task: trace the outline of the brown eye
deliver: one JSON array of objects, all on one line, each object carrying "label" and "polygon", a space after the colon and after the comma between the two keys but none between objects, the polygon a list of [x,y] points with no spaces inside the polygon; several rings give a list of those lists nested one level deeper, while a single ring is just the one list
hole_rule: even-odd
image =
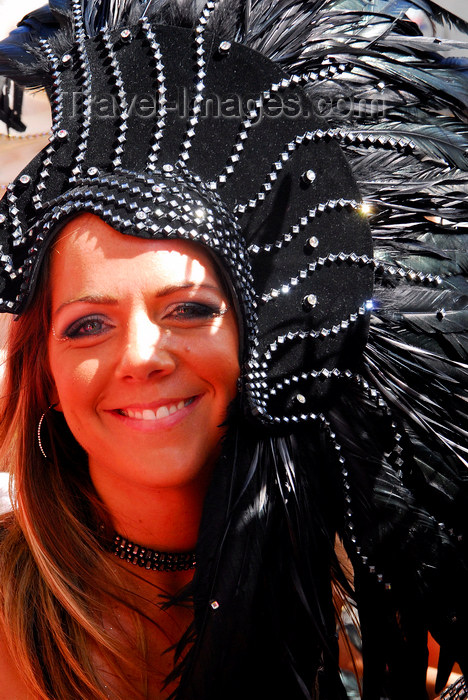
[{"label": "brown eye", "polygon": [[166,318],[174,319],[178,321],[204,319],[208,319],[222,315],[225,311],[225,309],[221,309],[217,306],[213,306],[209,305],[192,302],[188,302],[181,304],[179,304],[166,315]]},{"label": "brown eye", "polygon": [[100,323],[96,321],[89,321],[82,325],[82,326],[80,330],[81,333],[85,334],[90,333],[94,333],[100,330]]},{"label": "brown eye", "polygon": [[100,316],[95,316],[91,317],[87,317],[76,321],[67,328],[64,334],[64,337],[75,338],[98,335],[107,331],[110,327],[106,319]]}]

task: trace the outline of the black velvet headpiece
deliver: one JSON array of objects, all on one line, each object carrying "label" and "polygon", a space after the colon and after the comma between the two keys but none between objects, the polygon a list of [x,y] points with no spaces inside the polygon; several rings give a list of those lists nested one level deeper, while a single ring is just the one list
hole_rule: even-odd
[{"label": "black velvet headpiece", "polygon": [[42,40],[35,49],[44,71],[53,109],[53,133],[49,144],[9,187],[0,205],[2,282],[0,310],[21,313],[33,294],[41,260],[63,222],[83,211],[93,212],[123,234],[147,238],[185,238],[212,248],[228,272],[241,305],[248,341],[244,371],[245,389],[251,413],[266,423],[302,422],[317,416],[317,399],[326,396],[330,376],[338,376],[356,366],[365,343],[372,295],[373,272],[378,264],[373,258],[369,227],[360,207],[359,191],[338,145],[330,139],[301,86],[307,77],[291,77],[259,53],[241,45],[219,40],[205,28],[216,2],[208,2],[195,30],[152,24],[146,18],[125,29],[102,31],[90,38],[85,31],[80,1],[73,3],[74,42],[58,53],[57,42]]}]

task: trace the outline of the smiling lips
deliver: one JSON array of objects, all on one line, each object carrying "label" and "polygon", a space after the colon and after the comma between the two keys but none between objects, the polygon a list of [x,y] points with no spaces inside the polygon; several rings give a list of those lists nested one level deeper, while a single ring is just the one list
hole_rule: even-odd
[{"label": "smiling lips", "polygon": [[118,413],[121,415],[132,419],[146,421],[152,421],[165,418],[173,414],[191,404],[195,400],[195,396],[175,403],[170,403],[160,406],[156,409],[145,408],[145,409],[128,408],[124,409],[118,409]]}]

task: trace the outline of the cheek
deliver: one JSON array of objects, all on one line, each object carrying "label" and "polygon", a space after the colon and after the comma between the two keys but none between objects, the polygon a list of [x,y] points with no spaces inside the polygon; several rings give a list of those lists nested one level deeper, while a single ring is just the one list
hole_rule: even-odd
[{"label": "cheek", "polygon": [[[232,353],[227,359],[226,363],[222,371],[221,381],[225,383],[229,402],[233,400],[237,393],[238,379],[240,375],[240,368],[237,356],[233,357]],[[237,346],[236,351],[237,353]]]},{"label": "cheek", "polygon": [[82,406],[89,402],[91,403],[100,383],[101,368],[98,359],[88,359],[81,362],[73,361],[65,354],[51,352],[49,356],[52,376],[54,381],[61,407],[64,413],[73,412],[74,407]]},{"label": "cheek", "polygon": [[225,344],[220,347],[219,342],[211,354],[207,353],[204,358],[205,368],[208,377],[211,377],[213,383],[220,394],[226,397],[226,402],[229,403],[233,400],[237,392],[237,381],[240,374],[240,370],[238,356],[238,348],[237,343],[227,337]]}]

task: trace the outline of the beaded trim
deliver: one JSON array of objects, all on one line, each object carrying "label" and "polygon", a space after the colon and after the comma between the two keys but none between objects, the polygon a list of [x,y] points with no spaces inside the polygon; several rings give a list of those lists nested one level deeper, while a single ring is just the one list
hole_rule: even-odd
[{"label": "beaded trim", "polygon": [[120,67],[111,41],[109,32],[104,29],[101,33],[102,40],[105,52],[112,68],[112,75],[114,80],[120,107],[118,119],[118,124],[117,137],[115,143],[112,164],[114,169],[120,168],[122,164],[121,156],[124,151],[124,145],[126,140],[128,127],[127,123],[129,106]]},{"label": "beaded trim", "polygon": [[468,696],[468,691],[465,679],[462,675],[455,683],[450,686],[444,691],[440,695],[441,700],[465,700]]},{"label": "beaded trim", "polygon": [[189,118],[186,133],[182,143],[181,150],[177,164],[179,167],[184,168],[190,156],[189,152],[191,148],[193,138],[195,135],[195,128],[199,122],[205,86],[204,80],[206,76],[206,59],[205,36],[206,28],[211,15],[214,10],[219,3],[219,0],[208,0],[205,5],[195,30],[195,46],[196,62],[195,91],[192,100],[191,112]]},{"label": "beaded trim", "polygon": [[153,132],[153,138],[151,146],[151,152],[148,158],[147,171],[155,171],[161,145],[161,140],[163,136],[166,122],[167,111],[166,106],[167,103],[164,67],[161,51],[150,24],[145,18],[141,22],[141,26],[152,53],[152,59],[154,64],[155,80],[155,86],[158,96],[158,113],[157,118]]},{"label": "beaded trim", "polygon": [[244,143],[250,134],[248,133],[258,118],[260,110],[271,98],[273,93],[275,95],[292,87],[307,83],[309,79],[308,75],[299,76],[293,75],[288,79],[284,78],[281,82],[272,84],[269,89],[262,92],[260,96],[256,99],[254,107],[250,109],[245,119],[240,123],[237,136],[232,151],[225,166],[215,182],[210,183],[211,189],[216,189],[225,184],[228,178],[234,173],[236,165],[240,163],[241,154],[244,150]]},{"label": "beaded trim", "polygon": [[194,552],[181,552],[175,553],[163,552],[144,547],[128,540],[119,534],[115,534],[111,549],[112,553],[120,559],[132,564],[148,570],[157,571],[184,571],[196,568],[196,556]]},{"label": "beaded trim", "polygon": [[75,166],[72,170],[72,176],[77,177],[82,173],[82,165],[85,159],[88,146],[89,134],[91,123],[91,104],[92,96],[91,71],[85,42],[87,37],[85,31],[81,0],[72,0],[72,9],[75,27],[75,32],[77,43],[78,62],[77,69],[82,79],[84,101],[83,108],[82,122],[78,131],[79,136],[77,149],[74,159]]}]

